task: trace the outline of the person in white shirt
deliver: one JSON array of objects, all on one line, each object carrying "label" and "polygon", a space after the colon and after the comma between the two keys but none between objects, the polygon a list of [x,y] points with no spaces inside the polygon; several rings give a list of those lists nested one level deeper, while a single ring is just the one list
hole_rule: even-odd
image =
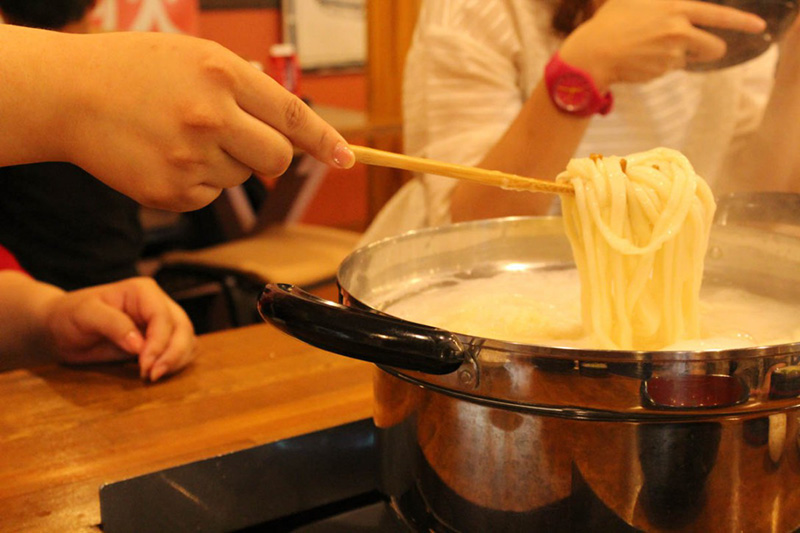
[{"label": "person in white shirt", "polygon": [[[404,145],[407,154],[553,180],[571,158],[593,154],[622,155],[661,146],[682,151],[717,192],[746,189],[800,190],[793,178],[800,173],[800,83],[796,83],[800,68],[800,40],[800,23],[796,23],[785,33],[782,44],[786,51],[776,71],[778,52],[774,47],[755,59],[729,68],[707,72],[689,72],[684,67],[723,57],[727,48],[722,40],[697,26],[732,29],[744,33],[760,34],[767,27],[761,18],[712,3],[686,0],[508,0],[431,0],[423,3],[404,72]],[[553,210],[553,195],[509,191],[425,174],[409,182],[386,204],[365,235],[362,244],[413,229],[458,221],[499,216],[544,214]],[[548,87],[545,71],[557,58],[556,75],[566,68],[577,71],[594,86],[589,108],[575,112],[557,104],[558,87]]]}]

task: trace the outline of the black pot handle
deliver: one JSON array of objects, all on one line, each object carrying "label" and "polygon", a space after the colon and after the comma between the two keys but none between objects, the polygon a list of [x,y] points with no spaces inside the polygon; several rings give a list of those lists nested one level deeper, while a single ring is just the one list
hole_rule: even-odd
[{"label": "black pot handle", "polygon": [[258,310],[263,318],[283,331],[313,346],[342,355],[378,364],[433,374],[446,374],[455,371],[465,360],[468,349],[453,333],[440,329],[407,321],[372,311],[348,307],[314,296],[291,284],[267,284],[258,299]]}]

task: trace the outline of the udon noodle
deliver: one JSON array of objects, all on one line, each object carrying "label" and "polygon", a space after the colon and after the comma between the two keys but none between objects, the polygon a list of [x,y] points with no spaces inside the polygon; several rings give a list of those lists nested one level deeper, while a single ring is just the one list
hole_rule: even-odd
[{"label": "udon noodle", "polygon": [[467,278],[446,273],[432,281],[427,289],[409,295],[404,285],[386,297],[386,311],[395,316],[470,335],[528,344],[588,349],[655,350],[711,350],[780,344],[800,340],[796,302],[781,301],[718,281],[701,285],[715,203],[711,191],[682,154],[663,148],[624,157],[596,157],[573,160],[558,178],[575,186],[575,197],[563,197],[563,218],[577,268],[504,269],[490,276]]},{"label": "udon noodle", "polygon": [[699,297],[706,249],[715,207],[713,196],[706,182],[695,173],[687,158],[675,150],[658,148],[620,158],[595,156],[572,160],[556,180],[571,183],[575,190],[574,196],[562,196],[563,217],[580,278],[582,319],[584,331],[599,349],[656,350],[683,340],[697,338],[700,333]]}]

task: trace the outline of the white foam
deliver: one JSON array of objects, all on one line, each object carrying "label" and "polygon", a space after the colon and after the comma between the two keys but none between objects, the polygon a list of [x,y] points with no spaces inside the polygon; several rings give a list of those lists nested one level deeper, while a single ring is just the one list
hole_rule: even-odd
[{"label": "white foam", "polygon": [[[518,343],[589,348],[593,348],[592,341],[586,336],[581,322],[579,277],[576,270],[520,271],[504,272],[494,277],[462,281],[456,285],[432,289],[393,304],[386,311],[401,318],[435,326],[455,332]],[[800,307],[760,296],[739,289],[710,287],[701,290],[701,338],[687,340],[662,348],[678,350],[703,350],[760,346],[800,341]]]}]

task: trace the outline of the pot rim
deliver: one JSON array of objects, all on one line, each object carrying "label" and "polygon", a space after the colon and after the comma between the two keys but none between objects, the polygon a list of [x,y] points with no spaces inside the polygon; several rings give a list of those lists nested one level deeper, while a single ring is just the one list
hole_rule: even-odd
[{"label": "pot rim", "polygon": [[[466,346],[473,347],[479,354],[488,351],[505,354],[518,358],[529,356],[580,361],[623,363],[716,362],[728,360],[757,359],[768,357],[800,354],[800,340],[795,342],[732,348],[716,348],[697,350],[641,350],[597,349],[531,344],[477,336],[423,324],[436,330],[450,333],[456,337]],[[337,274],[340,301],[347,300],[348,306],[360,308],[395,318],[401,322],[419,324],[396,317],[364,302],[348,290],[343,281],[350,266],[362,256],[373,254],[375,250],[409,240],[422,238],[426,235],[459,232],[468,227],[478,227],[535,220],[550,224],[561,224],[562,218],[558,216],[549,215],[545,216],[514,216],[461,222],[412,230],[402,234],[381,239],[358,248],[349,254],[340,264]]]}]

